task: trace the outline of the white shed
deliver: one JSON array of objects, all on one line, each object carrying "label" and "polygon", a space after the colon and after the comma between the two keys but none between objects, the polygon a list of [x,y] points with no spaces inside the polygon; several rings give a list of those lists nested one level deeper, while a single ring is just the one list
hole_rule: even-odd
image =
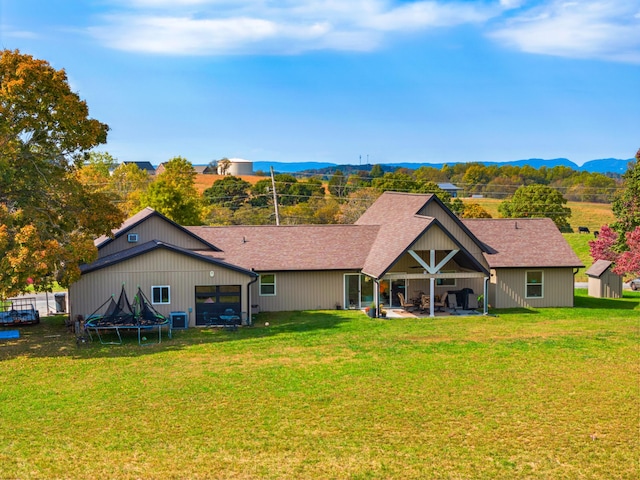
[{"label": "white shed", "polygon": [[588,295],[597,298],[622,298],[622,287],[623,281],[621,276],[616,274],[611,270],[612,262],[604,260],[597,260],[586,272],[588,279]]}]

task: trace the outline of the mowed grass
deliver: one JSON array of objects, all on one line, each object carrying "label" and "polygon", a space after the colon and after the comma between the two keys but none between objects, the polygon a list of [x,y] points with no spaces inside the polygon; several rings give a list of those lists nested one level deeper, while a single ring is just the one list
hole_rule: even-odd
[{"label": "mowed grass", "polygon": [[193,478],[401,478],[507,478],[638,478],[640,402],[640,293],[625,293],[625,299],[589,299],[582,290],[576,300],[577,308],[498,311],[496,316],[377,320],[353,310],[259,314],[255,326],[232,332],[209,329],[181,330],[159,345],[140,347],[132,337],[125,345],[76,347],[74,336],[65,331],[61,317],[50,318],[37,326],[21,328],[20,340],[0,340],[0,422],[0,478]]}]

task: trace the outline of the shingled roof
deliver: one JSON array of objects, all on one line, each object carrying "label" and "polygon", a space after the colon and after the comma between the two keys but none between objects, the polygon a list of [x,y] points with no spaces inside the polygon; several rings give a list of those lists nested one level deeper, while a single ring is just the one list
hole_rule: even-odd
[{"label": "shingled roof", "polygon": [[509,268],[522,267],[526,268],[561,267],[585,267],[566,241],[552,220],[548,218],[519,218],[517,219],[464,219],[463,222],[478,239],[491,247],[494,252],[485,252],[484,255],[491,268]]},{"label": "shingled roof", "polygon": [[[584,267],[581,262],[552,221],[546,218],[526,219],[458,219],[434,195],[386,192],[352,225],[222,226],[218,227],[204,226],[181,227],[149,207],[123,222],[121,227],[113,232],[114,238],[122,235],[153,215],[158,215],[203,243],[201,248],[194,253],[249,270],[266,271],[311,271],[334,270],[360,271],[375,278],[381,278],[429,228],[444,228],[437,218],[420,214],[432,201],[441,204],[444,215],[449,215],[480,248],[490,268]],[[111,237],[102,237],[96,240],[96,246],[102,246],[111,241]],[[133,249],[128,255],[145,252]],[[476,261],[471,255],[465,254],[469,261]],[[117,262],[118,256],[109,260]],[[474,265],[482,270],[482,265]]]},{"label": "shingled roof", "polygon": [[290,225],[272,226],[261,226],[187,227],[192,233],[217,246],[223,252],[200,252],[206,255],[211,255],[233,264],[261,271],[335,270],[359,270],[363,268],[366,258],[377,235],[380,227],[375,225],[362,226],[352,225]]},{"label": "shingled roof", "polygon": [[598,278],[602,276],[613,264],[613,262],[606,260],[600,259],[595,261],[591,267],[585,272],[586,275],[593,278]]},{"label": "shingled roof", "polygon": [[229,264],[211,256],[206,256],[188,249],[183,248],[157,240],[154,240],[117,252],[99,259],[91,264],[80,265],[80,269],[83,274],[111,266],[121,262],[144,254],[155,250],[162,249],[170,251],[229,269],[251,276],[257,276],[254,272],[236,265]]}]

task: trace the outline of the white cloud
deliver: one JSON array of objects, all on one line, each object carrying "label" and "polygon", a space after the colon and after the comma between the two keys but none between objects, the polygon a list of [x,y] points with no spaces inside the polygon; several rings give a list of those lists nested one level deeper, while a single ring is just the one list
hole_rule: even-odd
[{"label": "white cloud", "polygon": [[508,45],[529,53],[552,55],[577,58],[590,58],[632,63],[640,63],[640,18],[634,15],[640,7],[640,0],[621,0],[572,2],[564,0],[553,0],[522,12],[491,33],[491,37]]},{"label": "white cloud", "polygon": [[483,2],[447,1],[417,1],[409,3],[392,0],[282,0],[278,1],[252,0],[125,0],[111,0],[118,4],[120,12],[103,17],[103,24],[89,28],[91,34],[112,48],[132,51],[191,55],[196,54],[295,53],[318,49],[354,50],[363,51],[375,49],[389,34],[486,21],[502,11],[496,0],[488,5]]},{"label": "white cloud", "polygon": [[513,9],[521,7],[526,1],[527,0],[500,0],[500,5],[506,9]]},{"label": "white cloud", "polygon": [[0,31],[2,31],[2,36],[7,38],[24,39],[35,39],[40,37],[36,32],[24,30],[16,30],[9,26],[0,24]]}]

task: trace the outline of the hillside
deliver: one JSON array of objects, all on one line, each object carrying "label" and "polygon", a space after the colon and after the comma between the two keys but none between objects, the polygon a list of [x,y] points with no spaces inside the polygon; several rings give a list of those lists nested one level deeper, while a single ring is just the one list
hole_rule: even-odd
[{"label": "hillside", "polygon": [[[627,164],[634,159],[617,159],[613,158],[589,160],[581,166],[565,158],[549,159],[541,159],[533,158],[503,162],[482,161],[474,162],[486,165],[497,165],[504,166],[508,165],[519,166],[527,165],[537,169],[544,166],[548,168],[559,166],[565,166],[577,171],[585,171],[593,173],[606,173],[623,174],[627,169]],[[367,171],[372,168],[372,164],[341,164],[317,162],[291,162],[293,163],[256,161],[253,166],[255,171],[261,170],[267,172],[272,167],[279,173],[315,173],[322,174],[331,173],[339,168],[344,173],[361,170]],[[414,170],[423,166],[441,169],[445,163],[429,163],[395,162],[382,164],[383,171],[392,171],[400,167]]]},{"label": "hillside", "polygon": [[[195,186],[199,193],[201,193],[208,188],[212,186],[215,181],[220,180],[225,177],[221,175],[205,174],[197,174],[195,178]],[[240,178],[252,184],[252,185],[263,179],[267,178],[267,177],[255,175],[241,175]]]}]

